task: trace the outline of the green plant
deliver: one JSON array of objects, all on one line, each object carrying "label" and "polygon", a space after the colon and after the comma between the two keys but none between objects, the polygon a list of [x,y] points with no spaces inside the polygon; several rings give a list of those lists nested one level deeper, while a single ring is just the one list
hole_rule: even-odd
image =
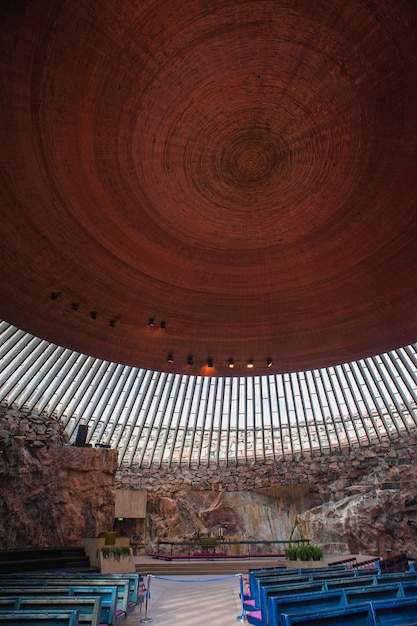
[{"label": "green plant", "polygon": [[127,557],[131,555],[131,551],[129,547],[125,546],[103,546],[101,549],[102,555],[104,559],[112,558],[118,562],[123,557]]},{"label": "green plant", "polygon": [[292,560],[296,560],[297,558],[297,554],[298,550],[296,546],[294,546],[291,544],[289,544],[284,550],[285,555],[287,559]]},{"label": "green plant", "polygon": [[312,554],[311,545],[307,543],[303,542],[298,545],[297,552],[297,558],[300,560],[304,561],[308,561],[312,559]]},{"label": "green plant", "polygon": [[323,555],[323,550],[320,546],[316,545],[310,545],[310,547],[312,555],[312,559],[317,561],[322,559]]}]

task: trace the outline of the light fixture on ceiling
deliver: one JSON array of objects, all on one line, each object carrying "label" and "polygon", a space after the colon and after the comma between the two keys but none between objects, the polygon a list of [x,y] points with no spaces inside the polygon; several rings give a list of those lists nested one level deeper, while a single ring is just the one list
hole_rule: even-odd
[{"label": "light fixture on ceiling", "polygon": [[110,319],[109,320],[109,326],[113,328],[114,328],[116,324],[116,320],[112,318]]},{"label": "light fixture on ceiling", "polygon": [[234,368],[234,359],[230,357],[228,360],[228,367],[230,368]]},{"label": "light fixture on ceiling", "polygon": [[59,295],[57,292],[53,291],[50,294],[50,296],[51,300],[55,300],[58,299]]},{"label": "light fixture on ceiling", "polygon": [[96,311],[91,311],[90,314],[90,318],[94,320],[98,319],[97,318],[97,314],[98,315]]},{"label": "light fixture on ceiling", "polygon": [[187,357],[187,364],[189,365],[193,365],[193,355],[191,354],[190,353]]},{"label": "light fixture on ceiling", "polygon": [[76,302],[72,302],[71,305],[71,309],[75,311],[78,311],[79,307],[79,304]]},{"label": "light fixture on ceiling", "polygon": [[166,321],[164,320],[163,319],[160,323],[160,327],[161,329],[165,329],[166,327]]},{"label": "light fixture on ceiling", "polygon": [[149,326],[153,327],[154,325],[155,319],[154,317],[150,317],[148,321]]},{"label": "light fixture on ceiling", "polygon": [[248,359],[247,364],[247,368],[251,368],[250,369],[254,367],[254,363],[253,358],[249,358],[251,359]]},{"label": "light fixture on ceiling", "polygon": [[173,363],[174,362],[173,353],[171,352],[169,352],[167,356],[167,359],[169,363]]},{"label": "light fixture on ceiling", "polygon": [[213,359],[212,357],[208,357],[207,360],[207,365],[209,368],[213,368],[214,364],[213,366]]},{"label": "light fixture on ceiling", "polygon": [[268,369],[269,368],[273,365],[272,357],[271,359],[271,357],[267,357],[266,361]]}]

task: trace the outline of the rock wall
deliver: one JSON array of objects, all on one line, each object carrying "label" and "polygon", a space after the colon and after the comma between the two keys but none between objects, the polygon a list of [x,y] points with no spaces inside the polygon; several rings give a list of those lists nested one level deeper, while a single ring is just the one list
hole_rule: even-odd
[{"label": "rock wall", "polygon": [[204,534],[216,535],[221,527],[226,528],[225,537],[232,540],[287,540],[294,530],[294,538],[302,538],[301,527],[310,539],[331,553],[354,553],[383,554],[387,548],[417,556],[417,435],[405,439],[387,440],[371,447],[355,449],[314,457],[299,455],[293,460],[228,467],[178,468],[152,467],[147,469],[121,468],[116,476],[116,487],[148,490],[148,509],[147,530],[143,541],[154,550],[158,540],[188,540]]},{"label": "rock wall", "polygon": [[18,410],[3,403],[0,407],[0,549],[34,546],[76,545],[82,536],[94,537],[114,526],[115,488],[147,490],[148,510],[145,529],[140,526],[143,536],[137,539],[144,551],[154,550],[158,541],[194,539],[198,535],[217,535],[222,528],[227,540],[287,540],[294,531],[294,539],[304,535],[323,546],[326,552],[382,554],[387,548],[417,556],[417,435],[383,441],[373,446],[318,456],[298,456],[291,460],[232,466],[189,468],[179,467],[117,468],[117,451],[108,449],[78,448],[68,445],[68,439],[60,421],[35,411]]},{"label": "rock wall", "polygon": [[0,407],[0,549],[16,549],[43,546],[66,546],[79,545],[81,536],[96,537],[102,532],[112,528],[114,522],[115,476],[117,465],[117,452],[113,450],[75,447],[68,445],[68,439],[60,422],[44,413],[21,411],[3,404]]}]

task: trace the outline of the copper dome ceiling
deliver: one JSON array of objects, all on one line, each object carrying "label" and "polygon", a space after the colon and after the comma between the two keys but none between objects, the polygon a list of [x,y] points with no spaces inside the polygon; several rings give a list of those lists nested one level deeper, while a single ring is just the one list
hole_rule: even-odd
[{"label": "copper dome ceiling", "polygon": [[[149,369],[195,374],[230,375],[228,360],[234,359],[236,375],[303,370],[350,361],[414,342],[417,337],[417,10],[413,0],[236,1],[55,0],[3,1],[0,6],[2,103],[0,217],[2,318],[40,337],[92,356]],[[247,359],[253,359],[254,370],[246,370]],[[211,357],[214,368],[205,367]]]}]

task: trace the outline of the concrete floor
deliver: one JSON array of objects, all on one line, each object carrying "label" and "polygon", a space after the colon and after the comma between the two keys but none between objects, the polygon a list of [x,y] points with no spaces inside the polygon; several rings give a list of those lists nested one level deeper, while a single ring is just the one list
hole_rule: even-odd
[{"label": "concrete floor", "polygon": [[230,626],[237,623],[239,618],[242,614],[242,606],[240,598],[240,577],[227,575],[217,577],[193,576],[163,577],[153,576],[148,579],[150,583],[150,598],[148,602],[147,611],[145,606],[138,608],[123,622],[123,626],[138,626],[145,619],[150,619],[155,626],[202,626],[206,624],[213,626]]},{"label": "concrete floor", "polygon": [[[124,621],[122,626],[140,626],[144,619],[152,620],[150,624],[157,626],[204,626],[208,624],[212,626],[228,626],[241,622],[242,608],[240,596],[240,577],[238,573],[242,570],[242,562],[236,562],[236,574],[232,575],[190,575],[186,576],[178,575],[150,575],[145,577],[146,582],[150,585],[150,597],[147,608],[145,606],[139,607]],[[356,556],[358,562],[366,560],[370,557],[366,555],[343,555],[343,557],[332,556],[320,565],[328,564],[340,558],[347,558],[347,556]],[[134,557],[140,569],[145,565],[152,564],[153,560],[148,557]],[[283,564],[301,567],[300,562],[284,562]],[[265,566],[274,565],[270,561],[266,561]],[[318,563],[302,564],[313,566]],[[247,624],[246,619],[243,623]]]}]

